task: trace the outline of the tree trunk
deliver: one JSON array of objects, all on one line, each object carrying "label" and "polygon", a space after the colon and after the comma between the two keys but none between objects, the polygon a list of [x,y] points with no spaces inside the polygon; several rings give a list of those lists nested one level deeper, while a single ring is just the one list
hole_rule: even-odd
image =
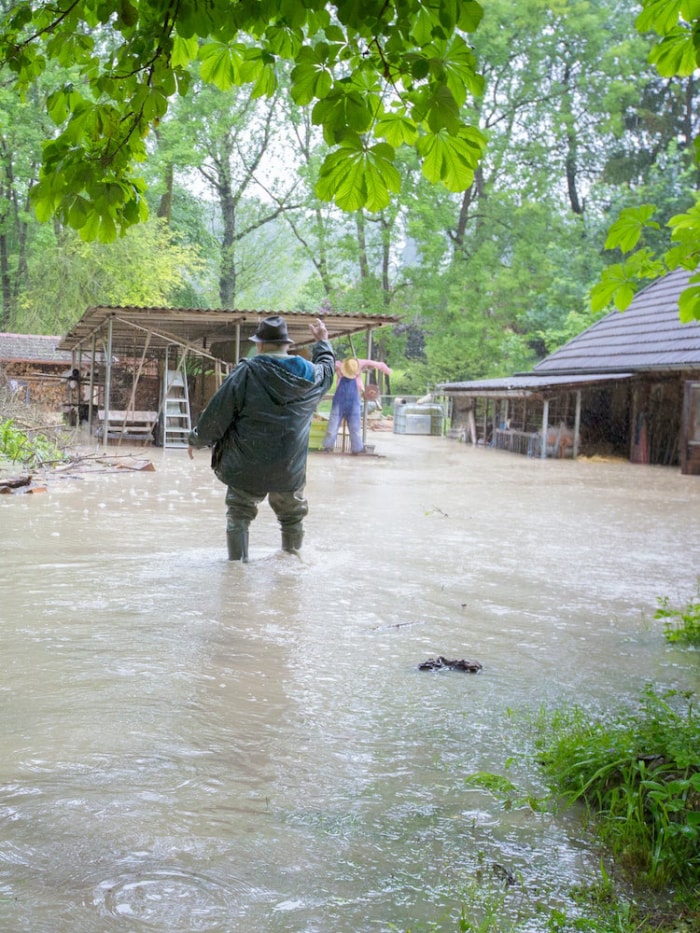
[{"label": "tree trunk", "polygon": [[11,293],[9,269],[7,237],[4,233],[0,235],[0,276],[2,284],[2,306],[0,309],[0,330],[7,331],[10,329],[11,321]]},{"label": "tree trunk", "polygon": [[237,281],[237,276],[235,252],[236,234],[236,199],[232,191],[230,179],[225,175],[220,180],[218,187],[219,202],[222,214],[222,223],[220,277],[219,291],[222,308],[235,308]]},{"label": "tree trunk", "polygon": [[172,163],[168,163],[166,167],[165,176],[165,191],[161,198],[157,214],[158,217],[166,220],[169,226],[171,221],[172,213],[174,174],[174,167]]},{"label": "tree trunk", "polygon": [[358,244],[358,259],[361,281],[365,282],[369,277],[369,263],[367,255],[365,220],[364,212],[360,210],[355,213]]},{"label": "tree trunk", "polygon": [[571,69],[568,64],[565,69],[563,84],[564,88],[561,111],[564,124],[566,128],[566,148],[565,171],[569,201],[571,209],[576,215],[581,215],[583,211],[577,188],[578,160],[578,140],[576,134],[576,123],[574,118],[571,97],[571,84],[572,78]]}]

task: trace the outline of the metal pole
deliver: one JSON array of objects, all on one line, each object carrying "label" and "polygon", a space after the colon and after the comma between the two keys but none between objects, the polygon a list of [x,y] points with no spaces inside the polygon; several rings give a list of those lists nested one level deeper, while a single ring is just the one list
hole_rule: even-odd
[{"label": "metal pole", "polygon": [[91,344],[91,362],[89,388],[88,415],[88,432],[92,438],[93,418],[93,409],[94,391],[95,377],[96,355],[96,337],[93,333]]},{"label": "metal pole", "polygon": [[[367,423],[368,409],[367,400],[365,397],[363,407],[362,435],[363,447],[365,446],[367,431]],[[367,358],[372,360],[372,329],[368,327],[367,334]],[[365,373],[364,382],[365,388],[367,384],[367,373]]]},{"label": "metal pole", "polygon": [[541,458],[546,460],[547,452],[547,437],[549,413],[549,400],[545,399],[543,405],[542,436],[542,441]]},{"label": "metal pole", "polygon": [[580,389],[576,393],[575,421],[574,428],[573,459],[577,459],[579,443],[579,434],[581,414],[581,398],[582,394]]},{"label": "metal pole", "polygon": [[104,411],[103,436],[103,446],[107,448],[110,410],[111,378],[112,353],[113,331],[113,319],[111,315],[108,320],[108,331],[106,351],[106,367],[105,388]]}]

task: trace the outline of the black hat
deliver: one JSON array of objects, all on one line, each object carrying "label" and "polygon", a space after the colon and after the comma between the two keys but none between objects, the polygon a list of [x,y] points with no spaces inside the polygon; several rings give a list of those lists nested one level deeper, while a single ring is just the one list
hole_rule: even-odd
[{"label": "black hat", "polygon": [[257,343],[286,344],[292,344],[295,342],[289,337],[285,320],[280,315],[275,315],[264,318],[259,324],[254,335],[249,338],[252,341]]}]

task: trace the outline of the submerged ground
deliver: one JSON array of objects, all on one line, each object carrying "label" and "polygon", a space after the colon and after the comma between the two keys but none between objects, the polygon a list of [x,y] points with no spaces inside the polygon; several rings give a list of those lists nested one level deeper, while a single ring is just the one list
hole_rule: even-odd
[{"label": "submerged ground", "polygon": [[[308,492],[311,508],[302,560],[279,552],[279,532],[267,504],[251,530],[251,564],[234,566],[225,560],[223,488],[210,473],[206,451],[189,461],[184,450],[141,449],[153,472],[106,463],[49,481],[46,494],[0,496],[0,648],[3,674],[0,686],[0,928],[17,933],[312,931],[453,930],[463,903],[477,916],[490,897],[504,895],[503,922],[542,931],[542,917],[555,908],[575,913],[571,887],[598,879],[601,853],[576,813],[546,814],[522,806],[505,811],[499,799],[464,782],[474,771],[505,773],[527,793],[542,791],[526,713],[578,702],[596,712],[636,703],[646,684],[698,691],[698,657],[668,643],[652,618],[660,596],[679,602],[695,594],[700,564],[700,481],[673,470],[612,462],[538,461],[431,437],[377,434],[375,458],[310,454]],[[481,673],[418,670],[419,662],[439,656],[479,661]]]}]

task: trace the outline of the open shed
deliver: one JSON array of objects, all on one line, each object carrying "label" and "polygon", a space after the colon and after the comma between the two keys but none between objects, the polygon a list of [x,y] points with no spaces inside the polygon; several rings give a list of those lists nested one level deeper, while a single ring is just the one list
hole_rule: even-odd
[{"label": "open shed", "polygon": [[684,473],[700,474],[700,321],[680,322],[678,300],[691,275],[687,270],[677,270],[640,290],[626,312],[613,311],[535,366],[532,372],[496,379],[441,384],[435,389],[451,402],[452,432],[470,441],[537,457],[577,455],[580,450],[624,455],[634,462],[663,465],[680,464]]},{"label": "open shed", "polygon": [[370,357],[374,330],[400,322],[398,317],[377,314],[319,313],[187,308],[95,306],[88,308],[73,328],[61,339],[58,349],[71,352],[74,366],[88,369],[90,407],[88,421],[91,428],[98,421],[97,429],[106,443],[109,437],[140,437],[152,432],[163,446],[183,446],[193,418],[199,413],[231,367],[251,351],[250,339],[262,318],[278,312],[284,316],[296,352],[304,353],[314,340],[308,325],[320,317],[324,320],[331,341],[359,334],[366,335]]}]

